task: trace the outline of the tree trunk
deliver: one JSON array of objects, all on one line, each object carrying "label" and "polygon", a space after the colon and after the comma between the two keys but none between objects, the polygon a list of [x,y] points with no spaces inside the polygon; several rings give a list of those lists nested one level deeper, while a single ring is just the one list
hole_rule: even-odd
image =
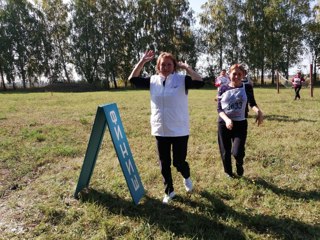
[{"label": "tree trunk", "polygon": [[112,76],[113,82],[116,90],[118,87],[117,86],[116,77],[115,79],[115,75],[113,72]]},{"label": "tree trunk", "polygon": [[275,72],[274,61],[273,59],[271,72],[272,74],[272,85],[274,85],[275,81]]},{"label": "tree trunk", "polygon": [[315,85],[317,78],[317,67],[319,67],[320,69],[320,65],[317,63],[318,55],[316,52],[315,55],[314,62],[313,69],[314,67],[313,72],[313,82]]},{"label": "tree trunk", "polygon": [[106,82],[105,83],[106,89],[110,90],[108,89],[110,89],[110,85],[109,76],[106,77]]},{"label": "tree trunk", "polygon": [[288,49],[288,52],[286,56],[286,78],[289,79],[289,72],[290,58],[290,49]]},{"label": "tree trunk", "polygon": [[24,89],[28,88],[26,86],[26,80],[25,69],[24,71],[23,66],[21,66],[21,72],[20,72],[22,77],[23,87]]},{"label": "tree trunk", "polygon": [[65,73],[66,79],[67,77],[67,82],[70,83],[71,81],[71,80],[69,76],[65,62],[63,60],[63,68]]},{"label": "tree trunk", "polygon": [[68,73],[66,64],[63,52],[62,50],[60,40],[59,42],[59,49],[61,56],[63,69],[65,73],[66,79],[67,77],[67,82],[70,83],[71,81],[71,80]]},{"label": "tree trunk", "polygon": [[3,86],[3,90],[7,91],[5,90],[7,90],[5,84],[4,79],[4,75],[2,70],[2,68],[0,72],[1,76],[1,81]]},{"label": "tree trunk", "polygon": [[260,79],[261,85],[264,85],[264,70],[263,66],[261,70]]},{"label": "tree trunk", "polygon": [[220,46],[219,61],[219,71],[221,71],[223,67],[223,48],[221,44]]},{"label": "tree trunk", "polygon": [[261,76],[260,74],[261,85],[264,85],[264,60],[263,63],[261,67]]}]

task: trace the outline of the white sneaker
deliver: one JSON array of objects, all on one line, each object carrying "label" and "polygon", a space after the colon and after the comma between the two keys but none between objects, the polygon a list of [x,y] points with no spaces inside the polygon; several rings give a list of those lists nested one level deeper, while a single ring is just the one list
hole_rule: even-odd
[{"label": "white sneaker", "polygon": [[168,196],[166,193],[163,199],[163,204],[167,204],[175,197],[175,193],[173,190]]},{"label": "white sneaker", "polygon": [[193,185],[191,180],[190,177],[186,179],[184,179],[184,182],[185,188],[187,192],[191,192],[193,188]]}]

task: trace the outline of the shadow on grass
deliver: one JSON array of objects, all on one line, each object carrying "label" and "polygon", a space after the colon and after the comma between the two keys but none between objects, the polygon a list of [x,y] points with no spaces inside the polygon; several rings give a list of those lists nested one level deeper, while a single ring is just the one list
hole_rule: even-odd
[{"label": "shadow on grass", "polygon": [[[193,194],[198,194],[200,198],[206,199],[208,201],[195,201],[190,198],[184,198],[177,196],[173,205],[163,205],[161,201],[145,196],[142,202],[137,206],[130,201],[125,200],[112,194],[104,192],[101,192],[91,189],[86,194],[82,194],[81,201],[97,204],[105,208],[113,214],[119,214],[133,218],[141,218],[149,224],[158,226],[163,232],[170,231],[176,238],[181,238],[185,237],[195,239],[233,239],[242,240],[248,237],[243,231],[244,228],[249,229],[258,235],[268,235],[276,239],[320,239],[320,227],[311,225],[287,218],[279,218],[272,216],[261,214],[252,214],[249,212],[237,212],[229,206],[224,203],[224,200],[228,200],[228,196],[214,194],[204,191]],[[186,204],[204,214],[198,214],[186,211],[179,207],[180,204]],[[228,222],[234,222],[238,227],[227,226],[221,221]]]},{"label": "shadow on grass", "polygon": [[[200,215],[185,211],[176,205],[183,203],[191,204],[198,207],[198,202],[192,202],[178,196],[175,199],[175,204],[169,205],[163,205],[161,201],[145,196],[142,202],[138,206],[134,205],[132,201],[128,201],[109,193],[103,192],[99,192],[93,189],[89,189],[87,193],[81,193],[81,201],[97,204],[105,208],[112,213],[127,216],[131,218],[141,218],[150,225],[156,225],[164,232],[170,231],[176,238],[185,237],[193,239],[246,239],[242,231],[239,229],[219,223],[219,216],[214,209],[210,209],[210,214],[206,213]],[[201,206],[207,208],[211,206]],[[214,201],[218,201],[215,198]]]},{"label": "shadow on grass", "polygon": [[230,207],[225,205],[221,199],[222,197],[218,197],[211,194],[205,191],[201,193],[202,197],[207,198],[212,204],[212,210],[217,206],[223,206],[224,212],[221,216],[222,219],[226,220],[226,217],[235,221],[240,222],[242,226],[250,229],[250,230],[259,234],[270,235],[275,239],[320,239],[320,226],[315,225],[311,225],[291,219],[287,218],[278,218],[273,216],[261,214],[257,214],[243,213],[237,212]]},{"label": "shadow on grass", "polygon": [[[284,189],[280,188],[275,185],[268,182],[263,179],[259,178],[255,179],[254,180],[254,184],[270,190],[276,194],[279,195],[283,195],[289,197],[293,199],[299,199],[312,200],[319,201],[320,199],[320,192],[318,191],[312,191],[304,192],[288,189]],[[248,182],[253,183],[252,180],[244,178],[243,179]]]},{"label": "shadow on grass", "polygon": [[[317,122],[317,120],[313,120],[301,118],[290,118],[289,116],[281,115],[265,115],[264,118],[266,120],[272,121],[285,122],[294,122],[292,123],[301,122]],[[255,116],[249,116],[249,118],[255,118]]]}]

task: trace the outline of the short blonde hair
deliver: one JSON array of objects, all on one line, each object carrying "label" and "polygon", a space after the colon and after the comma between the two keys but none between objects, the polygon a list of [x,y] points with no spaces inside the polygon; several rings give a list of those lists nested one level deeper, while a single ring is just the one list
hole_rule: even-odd
[{"label": "short blonde hair", "polygon": [[229,72],[230,72],[235,69],[238,68],[243,74],[244,76],[246,72],[246,70],[243,65],[239,64],[234,64],[229,68]]},{"label": "short blonde hair", "polygon": [[174,65],[174,71],[178,70],[177,69],[177,61],[175,57],[170,53],[166,52],[162,52],[159,56],[157,60],[156,66],[156,70],[158,74],[160,71],[160,61],[165,58],[168,58],[172,60]]}]

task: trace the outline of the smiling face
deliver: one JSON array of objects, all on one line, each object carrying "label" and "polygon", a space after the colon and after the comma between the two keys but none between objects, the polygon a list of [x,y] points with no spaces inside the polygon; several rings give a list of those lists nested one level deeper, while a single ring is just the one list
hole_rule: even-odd
[{"label": "smiling face", "polygon": [[177,64],[175,58],[169,53],[162,53],[159,57],[157,61],[157,65],[156,68],[158,73],[163,76],[166,77],[176,71],[176,66]]},{"label": "smiling face", "polygon": [[245,72],[243,67],[239,64],[235,64],[230,67],[229,73],[229,77],[232,83],[232,85],[237,86],[239,86],[243,83],[241,82],[244,76],[244,72]]},{"label": "smiling face", "polygon": [[170,74],[172,74],[174,71],[174,64],[172,60],[173,59],[171,59],[167,57],[168,58],[162,58],[160,62],[159,71],[162,75],[166,77]]}]

